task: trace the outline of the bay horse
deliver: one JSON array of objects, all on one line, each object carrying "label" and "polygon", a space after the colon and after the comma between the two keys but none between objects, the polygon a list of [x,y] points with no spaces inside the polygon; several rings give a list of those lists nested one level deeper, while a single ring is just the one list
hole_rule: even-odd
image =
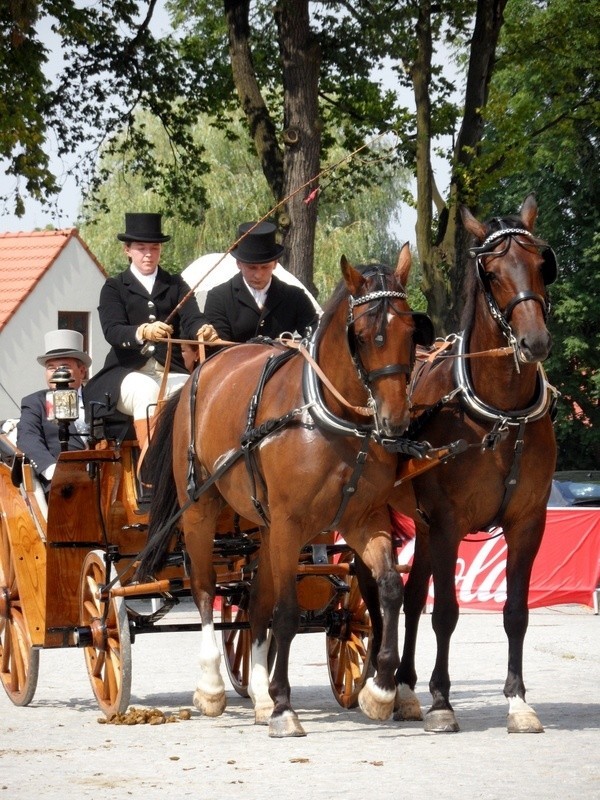
[{"label": "bay horse", "polygon": [[[296,349],[259,343],[238,344],[209,357],[161,412],[152,443],[152,462],[163,461],[151,478],[155,488],[149,514],[149,547],[140,564],[138,577],[150,576],[162,560],[172,533],[169,516],[175,508],[182,509],[182,526],[193,597],[201,617],[200,675],[193,702],[207,716],[218,716],[227,705],[213,620],[215,581],[212,554],[218,516],[226,506],[262,528],[258,568],[250,593],[249,613],[252,647],[252,663],[249,687],[257,724],[268,724],[270,737],[304,736],[304,731],[291,704],[288,670],[290,646],[300,624],[296,585],[300,549],[324,530],[338,530],[371,572],[379,591],[382,622],[376,673],[363,688],[358,703],[370,718],[385,719],[392,715],[396,692],[395,673],[399,665],[398,628],[403,586],[394,562],[387,499],[394,485],[398,454],[386,448],[386,441],[398,442],[410,421],[407,391],[417,343],[431,343],[434,334],[428,316],[410,311],[404,287],[410,271],[410,249],[403,246],[395,271],[381,265],[354,267],[342,256],[342,278],[306,348],[306,358]],[[268,627],[271,619],[277,654],[270,683],[267,665]]]},{"label": "bay horse", "polygon": [[416,540],[414,558],[405,588],[405,640],[398,676],[397,719],[423,719],[414,689],[416,684],[415,653],[418,623],[425,604],[431,575],[435,593],[432,617],[438,652],[429,684],[433,702],[425,718],[426,731],[451,732],[460,730],[450,700],[449,653],[451,637],[460,616],[454,583],[459,543],[469,533],[501,526],[507,545],[507,596],[502,614],[508,642],[508,672],[503,691],[508,701],[507,732],[543,732],[543,728],[534,710],[526,702],[523,675],[523,646],[528,624],[528,593],[532,566],[545,529],[546,507],[557,456],[552,417],[557,392],[548,384],[542,364],[551,350],[551,337],[546,326],[549,304],[546,287],[556,279],[557,265],[552,249],[533,235],[538,206],[533,195],[526,197],[518,214],[481,223],[464,207],[460,210],[465,228],[473,236],[460,333],[447,338],[452,349],[441,349],[435,359],[417,366],[410,391],[414,418],[408,436],[433,444],[460,438],[468,443],[466,452],[394,489],[391,504],[403,513],[415,501]]}]

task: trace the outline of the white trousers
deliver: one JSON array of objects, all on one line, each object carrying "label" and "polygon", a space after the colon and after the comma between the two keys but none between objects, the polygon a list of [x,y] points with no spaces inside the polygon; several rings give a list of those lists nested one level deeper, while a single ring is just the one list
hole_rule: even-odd
[{"label": "white trousers", "polygon": [[[123,380],[120,387],[120,394],[117,409],[121,412],[131,416],[136,420],[144,419],[153,415],[155,411],[161,383],[163,379],[164,366],[151,357],[141,370],[130,372]],[[170,372],[167,377],[166,382],[165,397],[168,397],[185,384],[189,377],[189,374]]]}]

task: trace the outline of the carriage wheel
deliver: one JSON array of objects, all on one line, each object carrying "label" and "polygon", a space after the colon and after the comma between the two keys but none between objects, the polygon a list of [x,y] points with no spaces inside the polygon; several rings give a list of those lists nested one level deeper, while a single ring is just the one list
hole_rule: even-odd
[{"label": "carriage wheel", "polygon": [[[375,673],[371,663],[372,641],[372,631],[369,613],[363,600],[356,576],[350,574],[346,580],[350,588],[348,592],[342,595],[334,612],[334,623],[327,632],[326,643],[330,683],[337,702],[344,708],[355,708],[358,704],[358,696],[368,677]],[[350,554],[341,559],[345,561],[351,560]]]},{"label": "carriage wheel", "polygon": [[2,513],[0,527],[0,676],[5,690],[12,703],[17,706],[26,706],[32,701],[36,689],[39,669],[39,649],[33,647],[24,617],[16,579],[12,551],[5,514]]},{"label": "carriage wheel", "polygon": [[[245,627],[222,630],[223,650],[226,668],[233,688],[242,697],[249,697],[248,689],[251,666],[251,633],[249,628]],[[248,611],[244,607],[232,604],[230,598],[222,597],[221,621],[225,623],[233,623],[237,625],[244,625],[248,623]],[[276,645],[270,629],[267,634],[269,644],[268,657],[268,667],[270,672],[274,663],[276,652]]]},{"label": "carriage wheel", "polygon": [[100,599],[100,588],[106,584],[106,567],[102,551],[90,551],[84,560],[81,577],[80,612],[80,625],[90,630],[90,643],[83,647],[89,677],[94,694],[102,711],[110,718],[114,714],[123,713],[129,705],[131,689],[131,639],[126,605],[123,598],[111,596],[108,600]]}]

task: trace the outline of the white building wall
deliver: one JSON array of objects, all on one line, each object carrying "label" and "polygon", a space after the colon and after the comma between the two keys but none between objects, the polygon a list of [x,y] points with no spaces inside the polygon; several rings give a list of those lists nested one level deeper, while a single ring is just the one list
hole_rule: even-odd
[{"label": "white building wall", "polygon": [[92,359],[90,376],[101,369],[109,348],[101,329],[97,309],[101,289],[105,281],[105,277],[78,240],[72,237],[55,262],[0,333],[0,420],[19,416],[21,397],[44,387],[44,370],[37,362],[37,356],[44,352],[44,336],[46,332],[57,329],[58,311],[81,311],[89,313],[89,354]]}]

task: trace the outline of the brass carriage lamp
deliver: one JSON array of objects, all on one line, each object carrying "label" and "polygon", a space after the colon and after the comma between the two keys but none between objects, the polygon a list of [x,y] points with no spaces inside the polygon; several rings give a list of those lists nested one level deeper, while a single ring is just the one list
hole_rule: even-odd
[{"label": "brass carriage lamp", "polygon": [[77,389],[68,387],[73,381],[72,374],[68,367],[62,365],[55,370],[50,379],[50,384],[54,385],[56,389],[46,392],[46,403],[48,419],[57,423],[59,428],[59,439],[62,451],[68,450],[69,434],[69,424],[79,418],[79,399]]}]

